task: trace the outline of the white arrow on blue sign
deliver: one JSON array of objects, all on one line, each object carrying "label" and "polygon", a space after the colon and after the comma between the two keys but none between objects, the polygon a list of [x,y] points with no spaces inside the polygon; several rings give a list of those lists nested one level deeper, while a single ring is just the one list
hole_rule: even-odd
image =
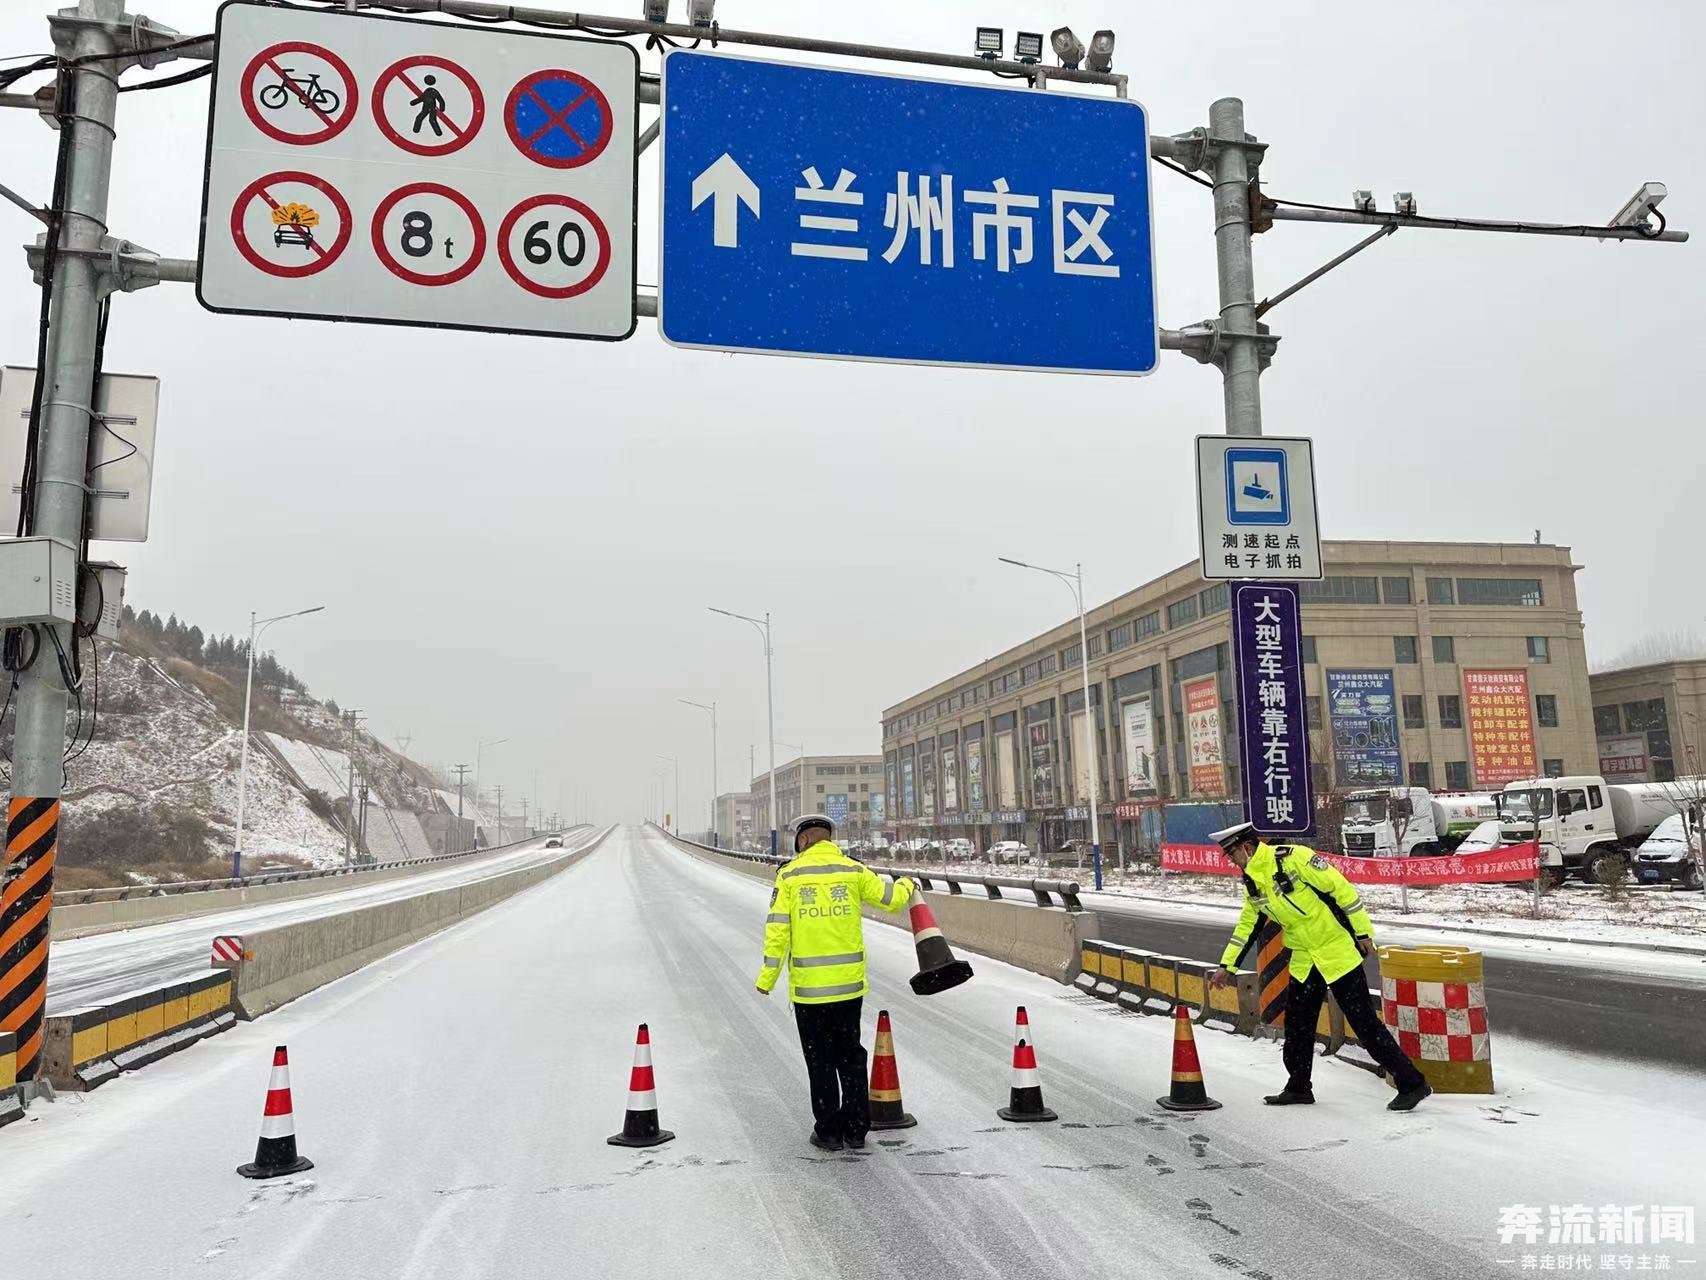
[{"label": "white arrow on blue sign", "polygon": [[1154,370],[1158,349],[1152,252],[1147,114],[1134,101],[826,69],[694,51],[672,51],[663,62],[662,254],[659,324],[664,339],[681,346],[857,359],[1133,375]]}]

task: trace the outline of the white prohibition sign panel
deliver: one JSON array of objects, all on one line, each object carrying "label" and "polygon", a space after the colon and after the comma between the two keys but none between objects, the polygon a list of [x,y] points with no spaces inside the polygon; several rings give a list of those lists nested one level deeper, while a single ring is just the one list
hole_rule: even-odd
[{"label": "white prohibition sign panel", "polygon": [[1197,476],[1202,575],[1209,579],[1316,580],[1323,577],[1311,439],[1302,437],[1201,435],[1197,437]]},{"label": "white prohibition sign panel", "polygon": [[205,308],[226,312],[619,340],[634,332],[636,133],[639,55],[619,42],[230,1],[219,10],[197,291]]}]

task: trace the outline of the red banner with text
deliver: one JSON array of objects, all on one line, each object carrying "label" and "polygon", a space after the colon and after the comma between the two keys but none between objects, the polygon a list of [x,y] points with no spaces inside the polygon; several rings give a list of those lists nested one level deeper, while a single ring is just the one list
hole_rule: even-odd
[{"label": "red banner with text", "polygon": [[[1485,852],[1463,855],[1375,858],[1322,855],[1353,883],[1419,886],[1467,883],[1519,881],[1532,880],[1538,873],[1538,845],[1532,841]],[[1162,844],[1161,870],[1234,876],[1239,872],[1217,845]]]}]

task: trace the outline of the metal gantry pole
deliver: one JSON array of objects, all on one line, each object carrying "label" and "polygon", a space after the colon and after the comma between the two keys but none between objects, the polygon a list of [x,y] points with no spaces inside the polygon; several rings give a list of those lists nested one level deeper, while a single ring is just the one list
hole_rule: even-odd
[{"label": "metal gantry pole", "polygon": [[[120,60],[104,60],[121,51],[123,0],[80,0],[76,7],[49,18],[56,52],[73,63],[63,68],[61,84],[70,88],[72,103],[57,103],[59,127],[67,132],[62,208],[51,234],[57,237],[51,275],[52,298],[48,360],[40,372],[41,420],[29,425],[38,433],[32,532],[81,549],[84,539],[88,448],[93,411],[100,311],[107,291],[96,260],[106,226]],[[67,669],[56,657],[78,642],[73,626],[44,623],[43,653],[19,674],[4,876],[0,875],[0,937],[7,940],[0,962],[0,1028],[17,1036],[16,1078],[32,1082],[39,1070],[46,999],[49,925],[58,834],[68,698]]]},{"label": "metal gantry pole", "polygon": [[1254,293],[1251,213],[1249,199],[1250,168],[1246,147],[1256,145],[1246,138],[1243,101],[1237,97],[1216,100],[1210,108],[1209,141],[1212,151],[1216,254],[1220,310],[1225,431],[1230,436],[1260,436],[1262,430],[1259,378],[1261,366]]}]

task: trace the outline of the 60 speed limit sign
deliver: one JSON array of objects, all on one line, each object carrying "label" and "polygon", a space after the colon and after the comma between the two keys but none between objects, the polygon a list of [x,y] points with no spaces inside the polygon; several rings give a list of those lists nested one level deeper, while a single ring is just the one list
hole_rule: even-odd
[{"label": "60 speed limit sign", "polygon": [[616,340],[634,332],[635,184],[638,54],[627,44],[565,36],[445,26],[408,19],[233,1],[220,7],[198,288],[199,299],[212,310]]}]

